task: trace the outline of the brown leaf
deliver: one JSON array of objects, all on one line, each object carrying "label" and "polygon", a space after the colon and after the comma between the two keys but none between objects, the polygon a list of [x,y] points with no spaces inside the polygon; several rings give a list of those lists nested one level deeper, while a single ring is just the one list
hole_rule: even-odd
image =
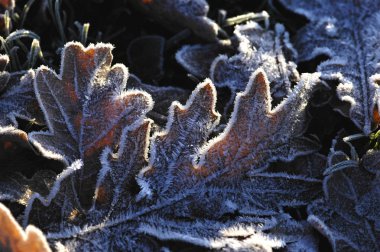
[{"label": "brown leaf", "polygon": [[13,217],[10,211],[4,205],[0,203],[0,251],[25,252],[51,252],[45,237],[41,231],[35,227],[30,225],[23,231],[17,222]]},{"label": "brown leaf", "polygon": [[269,163],[278,160],[289,161],[294,159],[295,157],[309,153],[318,148],[316,143],[301,136],[304,131],[307,122],[306,113],[306,108],[307,102],[312,93],[311,91],[318,81],[318,74],[312,75],[303,75],[300,83],[291,94],[288,98],[283,101],[276,107],[272,109],[269,85],[266,75],[260,68],[253,74],[245,91],[238,94],[235,103],[235,107],[229,123],[223,133],[208,143],[201,151],[201,158],[199,164],[199,171],[205,175],[212,175],[216,172],[223,174],[223,177],[231,179],[231,177],[243,174],[247,172],[254,173],[261,171],[267,167]]},{"label": "brown leaf", "polygon": [[100,167],[99,157],[104,148],[108,146],[114,149],[124,128],[137,123],[144,119],[144,115],[152,108],[153,104],[151,97],[146,93],[138,90],[124,91],[128,76],[128,72],[124,65],[118,64],[111,67],[112,56],[111,52],[112,46],[108,44],[91,45],[85,49],[80,43],[67,43],[63,50],[60,76],[52,70],[43,66],[38,69],[36,74],[35,89],[38,100],[46,119],[49,130],[48,132],[34,132],[30,134],[30,141],[47,157],[63,160],[67,165],[78,159],[82,159],[84,164],[81,174],[77,178],[76,187],[83,205],[91,204],[83,201],[95,190],[96,177]]}]

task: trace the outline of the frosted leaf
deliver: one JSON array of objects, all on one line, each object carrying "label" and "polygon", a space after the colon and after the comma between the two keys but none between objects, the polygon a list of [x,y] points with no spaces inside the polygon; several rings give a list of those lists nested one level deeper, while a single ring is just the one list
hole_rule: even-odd
[{"label": "frosted leaf", "polygon": [[213,21],[207,17],[209,6],[205,0],[195,0],[191,1],[187,0],[155,0],[151,1],[131,0],[130,2],[139,9],[156,20],[170,30],[178,31],[185,28],[188,28],[198,36],[209,41],[216,41],[217,39],[218,25]]},{"label": "frosted leaf", "polygon": [[1,225],[0,234],[0,251],[26,252],[49,252],[51,251],[47,243],[46,239],[40,230],[33,226],[28,226],[25,231],[21,228],[8,209],[4,205],[0,203],[0,227]]},{"label": "frosted leaf", "polygon": [[[319,181],[318,180],[308,179],[301,175],[290,175],[286,173],[264,173],[270,163],[276,161],[290,161],[297,157],[311,153],[317,149],[318,145],[314,142],[301,136],[305,129],[306,123],[306,105],[312,91],[318,80],[318,75],[304,75],[299,84],[288,98],[272,110],[271,105],[271,99],[269,91],[269,83],[263,70],[259,69],[253,75],[245,91],[237,95],[234,111],[228,124],[223,133],[202,147],[196,171],[199,176],[203,177],[206,185],[205,194],[210,194],[211,198],[217,194],[222,194],[226,188],[224,199],[233,198],[238,207],[233,210],[240,209],[243,213],[256,214],[272,213],[279,207],[286,205],[294,206],[301,205],[308,200],[308,196],[318,194],[318,188],[314,191],[310,188],[306,190],[301,189]],[[209,211],[217,216],[225,213],[226,209],[218,206],[213,208]],[[199,201],[207,195],[199,194]],[[279,187],[275,192],[270,190],[274,187]],[[240,180],[247,175],[248,181]],[[308,194],[303,194],[308,190]]]},{"label": "frosted leaf", "polygon": [[200,170],[210,175],[217,171],[222,174],[224,178],[247,172],[254,174],[266,168],[270,162],[279,160],[286,161],[291,161],[296,157],[310,153],[318,148],[315,142],[301,137],[305,130],[306,122],[306,105],[319,78],[318,74],[303,74],[300,82],[295,88],[288,98],[282,101],[279,105],[272,109],[269,87],[269,83],[263,70],[259,69],[252,76],[245,91],[238,94],[236,98],[234,111],[226,128],[222,134],[207,144],[201,151],[201,159],[199,163]]},{"label": "frosted leaf", "polygon": [[0,72],[0,126],[7,126],[11,125],[17,127],[16,117],[28,120],[34,120],[39,123],[43,123],[43,117],[41,111],[38,106],[38,103],[35,96],[33,88],[34,72],[31,70],[25,73],[19,72],[10,74],[6,72]]},{"label": "frosted leaf", "polygon": [[[111,145],[104,146],[100,157],[101,169],[96,172],[97,178],[93,193],[84,195],[76,189],[76,179],[91,172],[85,169],[86,158],[76,161],[58,176],[49,194],[44,197],[37,193],[32,195],[24,214],[23,224],[33,223],[45,232],[49,242],[72,251],[95,250],[128,250],[149,249],[145,247],[147,235],[163,240],[179,240],[212,249],[258,250],[267,251],[282,247],[289,243],[303,242],[310,235],[307,228],[282,214],[284,206],[296,207],[306,205],[320,194],[320,180],[302,175],[291,175],[284,172],[269,173],[264,170],[270,162],[277,160],[292,160],[296,157],[314,152],[319,145],[301,136],[306,125],[306,103],[318,79],[318,75],[305,75],[302,81],[285,101],[272,111],[270,104],[269,83],[260,69],[252,78],[245,92],[238,95],[234,114],[225,133],[213,140],[208,140],[209,135],[218,122],[220,115],[215,111],[216,95],[215,87],[209,79],[197,86],[184,106],[175,101],[170,108],[167,125],[164,130],[156,132],[149,139],[152,121],[143,117],[132,124],[125,124],[115,141],[116,148]],[[218,142],[226,150],[239,153],[236,160],[231,160],[228,152],[215,156],[215,149]],[[78,196],[88,196],[83,202],[92,202],[86,209]],[[237,145],[242,137],[252,145]],[[232,133],[231,127],[241,131],[241,136]],[[293,235],[285,231],[287,225],[294,230]],[[226,220],[225,215],[235,216]],[[274,128],[281,136],[275,135]],[[255,139],[263,144],[256,144]],[[138,107],[139,103],[130,105]]]},{"label": "frosted leaf", "polygon": [[[145,172],[145,175],[154,173],[149,180],[150,185],[160,194],[166,192],[167,190],[174,191],[179,188],[186,186],[186,180],[191,179],[193,168],[193,160],[201,146],[207,139],[213,128],[218,124],[220,116],[215,110],[216,96],[216,91],[210,80],[206,80],[204,83],[200,84],[190,97],[187,103],[183,106],[175,101],[169,109],[169,118],[166,126],[166,130],[155,134],[152,140],[150,162],[149,166]],[[156,176],[157,172],[162,176]],[[161,181],[164,177],[166,182]]]},{"label": "frosted leaf", "polygon": [[77,177],[76,187],[80,195],[81,200],[87,198],[88,194],[92,194],[95,188],[95,182],[100,166],[99,156],[105,147],[115,148],[117,143],[124,128],[135,124],[142,120],[147,111],[151,110],[152,104],[151,96],[144,92],[135,90],[124,91],[128,76],[128,72],[124,65],[117,64],[111,67],[112,56],[111,52],[112,46],[108,44],[91,45],[85,49],[81,44],[72,42],[65,45],[63,49],[60,76],[45,66],[40,67],[37,71],[34,85],[39,104],[43,111],[49,131],[45,132],[34,132],[29,135],[31,141],[45,156],[62,160],[68,164],[77,159],[82,159],[84,163],[82,174]]},{"label": "frosted leaf", "polygon": [[[356,165],[347,166],[343,169],[336,169],[325,178],[323,184],[324,194],[324,198],[313,202],[308,208],[308,222],[328,238],[333,247],[334,251],[379,251],[380,247],[379,239],[380,235],[380,204],[379,199],[380,193],[379,166],[374,171],[374,167],[365,167],[368,163],[367,158],[373,154],[367,154],[362,157],[361,162]],[[331,160],[330,165],[339,165],[338,156],[343,157],[343,151],[333,149],[330,155],[336,157]],[[349,161],[355,162],[353,159]]]},{"label": "frosted leaf", "polygon": [[251,75],[256,69],[261,68],[267,73],[267,77],[270,83],[270,89],[273,98],[280,101],[290,93],[292,82],[296,82],[300,79],[296,68],[296,64],[292,61],[296,60],[297,54],[289,41],[289,36],[284,27],[280,24],[276,24],[274,31],[263,29],[258,23],[250,22],[244,25],[236,25],[234,34],[239,42],[238,53],[231,57],[223,55],[215,59],[211,66],[210,73],[210,78],[214,81],[215,85],[220,87],[225,86],[229,87],[234,92],[243,91]]},{"label": "frosted leaf", "polygon": [[337,93],[340,100],[347,102],[351,105],[349,116],[358,128],[366,134],[371,133],[374,109],[378,99],[379,65],[380,55],[377,51],[379,44],[380,35],[378,27],[380,22],[380,5],[378,1],[367,0],[363,1],[340,1],[328,2],[320,0],[314,1],[280,0],[284,7],[305,17],[311,22],[297,32],[295,45],[299,53],[298,61],[307,61],[324,54],[331,58],[319,64],[318,69],[322,74],[323,79],[335,79],[339,81]]},{"label": "frosted leaf", "polygon": [[176,57],[177,61],[187,70],[194,75],[204,77],[209,75],[217,87],[229,87],[233,93],[239,92],[244,90],[252,73],[261,67],[267,74],[270,83],[272,96],[278,102],[289,94],[291,90],[291,83],[299,81],[299,75],[294,61],[298,55],[289,41],[289,36],[284,27],[280,24],[276,24],[274,31],[262,28],[258,23],[253,22],[249,22],[244,25],[236,25],[234,35],[231,40],[236,41],[235,45],[234,55],[230,57],[224,54],[228,48],[222,44],[196,45],[183,47],[177,52]]}]

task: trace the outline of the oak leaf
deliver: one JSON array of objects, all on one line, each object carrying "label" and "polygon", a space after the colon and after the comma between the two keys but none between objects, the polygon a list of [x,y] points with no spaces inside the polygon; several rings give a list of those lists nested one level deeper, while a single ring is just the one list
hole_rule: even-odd
[{"label": "oak leaf", "polygon": [[[314,152],[318,146],[315,142],[302,137],[306,124],[306,104],[318,79],[318,75],[304,75],[301,82],[285,101],[272,110],[270,102],[269,84],[263,71],[259,69],[251,79],[246,91],[238,95],[234,113],[225,132],[214,140],[207,140],[221,117],[215,110],[216,90],[209,79],[198,85],[184,106],[175,101],[170,108],[165,130],[157,132],[149,139],[152,121],[143,117],[132,124],[124,124],[118,138],[118,148],[106,145],[100,156],[101,168],[97,173],[96,187],[86,201],[93,202],[89,208],[84,207],[78,197],[79,191],[74,187],[76,178],[90,172],[84,170],[86,159],[76,161],[59,176],[47,197],[35,193],[27,205],[24,217],[24,224],[33,223],[46,232],[48,241],[74,251],[93,249],[110,250],[147,250],[146,234],[162,240],[178,240],[214,249],[261,249],[265,251],[284,246],[288,242],[294,242],[309,237],[307,229],[281,214],[283,206],[303,206],[319,195],[319,180],[305,176],[291,175],[285,172],[269,173],[265,171],[269,163],[278,160],[292,160],[296,157]],[[285,230],[284,223],[292,225],[297,231],[290,235]],[[236,217],[227,220],[222,216],[235,213]],[[275,230],[272,235],[266,235],[271,230]],[[139,108],[140,103],[130,104]]]},{"label": "oak leaf", "polygon": [[33,132],[29,134],[30,140],[45,156],[61,160],[68,164],[78,159],[82,159],[84,164],[81,174],[77,177],[76,188],[80,194],[80,200],[84,200],[94,191],[96,178],[100,167],[99,157],[104,148],[108,146],[115,148],[125,126],[137,124],[145,114],[153,105],[152,99],[147,93],[136,90],[124,91],[128,76],[128,72],[124,65],[117,64],[111,67],[112,56],[111,52],[112,46],[108,44],[91,45],[85,49],[80,43],[71,42],[66,44],[63,50],[60,75],[58,75],[52,70],[44,66],[37,69],[34,85],[37,98],[45,117],[49,131],[45,132]]}]

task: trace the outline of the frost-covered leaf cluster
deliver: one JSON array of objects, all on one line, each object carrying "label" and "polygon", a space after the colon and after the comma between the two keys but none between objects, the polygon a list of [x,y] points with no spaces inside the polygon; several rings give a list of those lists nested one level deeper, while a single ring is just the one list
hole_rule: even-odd
[{"label": "frost-covered leaf cluster", "polygon": [[[164,36],[142,34],[137,38],[133,38],[124,52],[129,62],[129,69],[123,64],[114,64],[114,46],[109,43],[91,43],[87,46],[83,26],[81,42],[62,43],[60,69],[51,64],[24,71],[11,71],[9,65],[15,58],[14,52],[0,56],[0,160],[17,159],[26,153],[44,160],[39,168],[27,169],[14,165],[0,166],[0,251],[179,251],[182,247],[192,250],[243,251],[380,251],[380,154],[376,142],[380,133],[372,134],[380,125],[379,106],[377,41],[380,21],[379,6],[375,1],[322,1],[274,0],[263,3],[278,19],[269,20],[266,12],[259,14],[250,13],[228,19],[220,9],[217,21],[210,17],[215,14],[212,1],[164,0],[131,0],[127,3],[142,16],[170,31],[179,32],[169,39]],[[186,72],[194,86],[165,84],[180,70]],[[284,16],[295,14],[307,17],[303,27],[287,31],[291,23]],[[0,41],[6,50],[23,42]],[[55,13],[54,22],[61,22],[59,14]],[[20,158],[24,166],[30,165]],[[59,10],[58,0],[54,7]]]},{"label": "frost-covered leaf cluster", "polygon": [[[59,175],[48,196],[37,194],[32,195],[25,212],[23,224],[33,223],[47,233],[47,238],[52,244],[56,242],[70,250],[94,249],[111,250],[145,248],[144,233],[162,239],[190,241],[194,244],[211,248],[226,248],[237,249],[261,247],[266,250],[283,246],[288,242],[310,235],[306,223],[298,223],[282,212],[284,206],[295,207],[305,205],[320,194],[320,180],[304,175],[291,175],[283,172],[267,172],[268,163],[280,160],[287,160],[316,151],[318,144],[302,136],[306,123],[306,103],[318,81],[318,75],[305,75],[289,97],[276,107],[272,109],[268,81],[264,71],[260,69],[253,73],[246,90],[237,96],[233,115],[223,133],[213,139],[207,140],[221,117],[215,110],[216,91],[210,79],[198,85],[184,105],[177,102],[172,103],[165,128],[149,137],[154,122],[146,117],[148,111],[153,108],[152,98],[147,92],[130,89],[123,91],[128,72],[120,65],[110,66],[111,46],[103,44],[84,48],[75,42],[66,45],[63,54],[61,74],[57,76],[51,70],[44,68],[37,70],[35,88],[50,131],[32,133],[30,137],[33,144],[39,147],[44,155],[60,158],[72,165]],[[298,234],[288,234],[281,227],[283,221],[295,226]],[[223,216],[229,214],[237,216],[227,221]],[[65,89],[70,96],[58,96]],[[273,235],[267,235],[264,231],[273,230]],[[138,193],[133,192],[136,186],[141,187]],[[113,117],[112,111],[117,111],[117,117]],[[262,243],[258,238],[268,240]],[[42,216],[55,216],[48,219]],[[109,236],[103,233],[118,234]],[[98,120],[108,118],[107,122]],[[70,138],[64,142],[63,137]]]}]

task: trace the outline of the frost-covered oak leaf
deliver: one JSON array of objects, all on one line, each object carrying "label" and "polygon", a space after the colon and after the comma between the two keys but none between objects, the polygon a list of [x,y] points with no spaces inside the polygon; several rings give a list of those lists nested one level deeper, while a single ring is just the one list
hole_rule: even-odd
[{"label": "frost-covered oak leaf", "polygon": [[[193,160],[198,151],[206,141],[213,128],[218,124],[220,116],[215,110],[216,96],[216,91],[210,80],[206,80],[203,84],[198,85],[197,89],[193,93],[184,107],[177,102],[173,103],[169,111],[169,118],[166,126],[166,130],[155,134],[152,140],[150,163],[148,167],[143,172],[146,180],[149,175],[149,186],[155,189],[159,195],[168,191],[174,192],[178,189],[186,186],[187,180],[191,180],[193,176]],[[166,182],[161,181],[164,177]]]},{"label": "frost-covered oak leaf", "polygon": [[213,21],[207,17],[209,6],[205,0],[195,0],[191,1],[183,0],[155,0],[151,1],[131,0],[130,2],[135,6],[145,13],[150,16],[170,30],[179,31],[182,29],[188,28],[198,36],[208,41],[216,41],[217,39],[218,25]]},{"label": "frost-covered oak leaf", "polygon": [[316,69],[322,73],[322,78],[338,80],[337,92],[339,99],[350,104],[349,116],[355,124],[359,128],[367,135],[372,131],[374,113],[378,113],[375,108],[376,104],[380,105],[379,100],[379,92],[380,75],[379,68],[380,54],[376,53],[379,48],[380,33],[378,28],[380,23],[380,2],[368,0],[360,1],[345,1],[341,0],[332,2],[320,0],[315,1],[285,0],[279,1],[288,9],[304,16],[309,20],[309,24],[299,30],[295,39],[295,46],[299,53],[298,61],[307,61],[325,54],[331,58],[323,62]]},{"label": "frost-covered oak leaf", "polygon": [[[245,92],[237,99],[235,116],[231,119],[230,127],[237,127],[248,141],[252,142],[256,139],[269,142],[266,151],[278,156],[265,155],[259,144],[247,146],[243,144],[237,162],[233,165],[228,152],[239,148],[235,141],[228,138],[232,135],[231,129],[207,145],[209,135],[219,120],[219,114],[215,111],[216,91],[209,79],[197,86],[184,106],[175,101],[171,106],[165,130],[156,133],[149,139],[152,121],[148,119],[139,120],[124,127],[117,140],[118,148],[106,145],[100,157],[102,167],[97,173],[96,187],[86,201],[93,202],[89,208],[84,208],[77,196],[78,192],[73,185],[78,177],[89,172],[84,170],[84,161],[76,161],[59,175],[48,196],[34,194],[27,205],[23,222],[25,226],[31,222],[47,233],[48,241],[72,251],[95,250],[154,251],[160,248],[147,248],[147,235],[163,240],[179,240],[213,249],[261,249],[265,251],[284,246],[288,242],[302,241],[310,232],[302,225],[296,225],[290,217],[285,217],[281,212],[281,207],[305,205],[319,194],[320,181],[306,176],[289,175],[284,172],[268,173],[263,171],[269,162],[276,160],[291,160],[297,156],[315,151],[316,144],[301,137],[305,127],[306,103],[315,85],[316,75],[306,76],[289,98],[272,111],[262,100],[270,101],[269,84],[261,69],[255,74]],[[259,125],[254,114],[269,118],[282,136],[271,137],[264,133],[267,129],[272,134],[271,125]],[[226,150],[221,156],[214,156],[217,142]],[[297,235],[289,235],[283,223],[291,225]],[[232,214],[236,216],[226,221],[223,214]],[[227,150],[227,137],[232,147]],[[148,147],[150,143],[150,154],[148,160]],[[203,157],[198,163],[200,151]],[[272,235],[265,234],[274,230]]]},{"label": "frost-covered oak leaf", "polygon": [[[275,173],[259,172],[265,169],[268,164],[276,159],[291,160],[298,155],[303,155],[316,149],[316,144],[299,136],[303,132],[305,124],[305,104],[318,78],[315,74],[308,79],[304,75],[304,81],[292,95],[283,107],[288,107],[286,115],[295,117],[293,123],[283,121],[286,116],[281,116],[265,125],[253,125],[264,120],[249,114],[264,114],[268,117],[275,117],[276,113],[270,114],[270,106],[262,103],[262,99],[267,99],[270,104],[269,84],[264,73],[260,69],[254,75],[249,84],[245,93],[240,94],[236,101],[235,113],[226,132],[203,147],[202,141],[216,124],[218,117],[212,106],[215,100],[209,101],[203,97],[208,89],[209,95],[213,93],[208,84],[199,87],[199,91],[193,94],[184,108],[173,103],[170,112],[170,117],[165,131],[156,134],[152,139],[150,163],[139,175],[138,181],[142,188],[139,196],[143,195],[158,200],[162,204],[174,199],[175,209],[167,209],[169,216],[177,216],[177,218],[204,218],[217,219],[228,213],[253,214],[275,214],[281,206],[290,205],[295,206],[303,204],[318,194],[318,180],[296,175],[292,176],[283,172]],[[289,127],[284,134],[284,128],[276,128],[282,135],[277,137],[270,129],[270,123],[274,123],[275,127],[281,126],[280,121]],[[263,142],[262,148],[265,148],[264,141],[272,141],[265,151],[260,151],[260,144],[255,144],[254,139]],[[154,226],[156,231],[150,233],[157,236],[160,232],[157,224],[150,224]],[[267,135],[262,133],[268,130],[274,135],[272,139]],[[200,113],[197,107],[205,107],[207,112]],[[201,161],[196,165],[199,154],[198,148],[201,150]],[[245,139],[247,144],[251,140],[252,145],[245,145],[244,141],[239,139]],[[276,150],[277,141],[281,146]],[[168,200],[161,201],[162,196]],[[166,233],[171,230],[165,227]],[[193,140],[187,140],[191,135]],[[279,110],[279,114],[286,111]],[[248,175],[251,171],[255,175]],[[270,153],[266,157],[266,151]],[[290,134],[287,139],[286,134]]]},{"label": "frost-covered oak leaf", "polygon": [[[277,160],[292,160],[297,156],[309,153],[316,149],[316,144],[301,137],[305,126],[305,107],[313,86],[318,79],[317,75],[305,76],[302,82],[288,99],[272,111],[270,105],[269,84],[263,72],[259,70],[251,81],[245,93],[240,94],[236,102],[234,113],[225,133],[210,142],[206,146],[201,148],[201,157],[196,169],[188,168],[192,166],[198,154],[192,150],[200,147],[194,143],[184,146],[181,141],[177,141],[175,145],[167,135],[177,134],[181,137],[187,137],[183,132],[176,130],[177,122],[172,128],[168,126],[166,131],[160,134],[158,139],[154,139],[151,148],[152,156],[150,166],[143,170],[139,182],[143,189],[141,193],[151,197],[155,194],[159,197],[163,192],[170,193],[177,192],[180,188],[185,191],[183,197],[187,197],[187,193],[193,195],[195,208],[191,209],[186,202],[178,214],[196,214],[195,210],[214,218],[219,217],[225,213],[235,211],[239,209],[244,213],[273,213],[278,205],[293,205],[302,204],[311,195],[311,191],[300,189],[310,183],[317,183],[317,180],[308,180],[303,176],[293,176],[283,173],[267,173],[263,172],[270,162]],[[174,118],[180,120],[179,113],[172,113]],[[163,171],[168,175],[163,177],[159,176]],[[196,120],[192,126],[200,127]],[[270,191],[272,187],[277,187],[276,192]],[[296,193],[296,186],[301,190]],[[247,175],[252,177],[246,181]],[[176,170],[172,167],[182,167]],[[282,200],[277,200],[280,194]],[[294,198],[296,194],[299,202]],[[176,179],[183,176],[185,179]],[[189,160],[193,161],[192,165]]]},{"label": "frost-covered oak leaf", "polygon": [[[236,42],[236,48],[233,56],[222,55],[216,56],[226,50],[220,45],[202,45],[186,46],[177,52],[176,57],[177,61],[187,70],[192,74],[198,76],[201,74],[210,77],[216,86],[221,87],[229,87],[233,93],[244,91],[252,73],[260,67],[266,72],[270,84],[272,97],[279,102],[290,93],[292,82],[296,83],[299,79],[299,75],[296,69],[296,65],[293,61],[297,59],[297,54],[289,40],[289,36],[284,27],[280,24],[276,24],[274,31],[262,28],[258,23],[252,22],[248,22],[246,25],[236,25],[232,40]],[[209,60],[211,55],[215,55],[213,61]],[[209,68],[207,72],[203,69]],[[205,53],[206,49],[209,52]]]},{"label": "frost-covered oak leaf", "polygon": [[[303,75],[301,82],[295,89],[290,96],[275,108],[271,109],[271,99],[269,89],[269,83],[263,71],[259,69],[253,75],[245,91],[237,95],[234,111],[226,128],[222,134],[208,142],[201,149],[194,173],[195,188],[203,187],[196,192],[197,212],[204,207],[203,212],[207,212],[214,217],[218,217],[229,212],[238,211],[245,214],[272,214],[285,205],[301,205],[310,199],[309,196],[318,194],[317,189],[313,191],[311,184],[318,183],[316,179],[306,179],[305,176],[291,175],[283,172],[269,173],[264,171],[270,163],[278,160],[290,161],[299,156],[308,154],[316,150],[318,146],[315,142],[302,137],[306,124],[306,104],[318,79],[318,75]],[[204,199],[213,198],[216,202],[212,205],[207,204]],[[204,206],[199,202],[205,202]]]},{"label": "frost-covered oak leaf", "polygon": [[84,164],[81,174],[77,176],[75,185],[81,200],[86,199],[88,195],[93,193],[96,179],[100,166],[99,156],[105,147],[115,148],[124,128],[138,123],[152,106],[152,99],[147,93],[135,90],[124,91],[128,76],[128,72],[124,65],[117,64],[111,67],[112,56],[111,52],[112,46],[108,44],[91,45],[85,49],[81,44],[72,42],[65,45],[62,55],[61,70],[59,76],[52,70],[44,66],[37,69],[34,87],[38,101],[43,111],[49,130],[45,132],[34,132],[30,134],[30,140],[42,153],[48,157],[60,159],[69,164],[78,159],[82,160]]},{"label": "frost-covered oak leaf", "polygon": [[323,182],[324,198],[317,200],[308,206],[308,222],[329,239],[334,251],[338,252],[349,251],[380,251],[380,245],[380,167],[378,162],[380,155],[380,151],[369,151],[358,161],[352,160],[334,146],[329,156],[329,174],[325,177]]},{"label": "frost-covered oak leaf", "polygon": [[[185,186],[191,184],[191,174],[192,162],[192,155],[196,150],[196,146],[203,142],[212,126],[220,118],[213,108],[215,104],[215,89],[211,84],[206,82],[198,86],[185,106],[175,103],[171,106],[168,124],[173,130],[168,129],[164,132],[158,133],[152,138],[157,154],[153,154],[149,167],[149,171],[159,168],[160,178],[168,178],[167,182],[173,185],[178,182],[183,181],[182,189],[177,183],[177,189],[158,187],[161,193],[155,200],[148,201],[144,199],[136,200],[135,196],[132,191],[134,177],[140,169],[147,165],[147,149],[151,120],[146,120],[138,124],[124,129],[118,151],[115,154],[111,148],[106,148],[101,158],[103,167],[99,173],[94,204],[87,212],[82,210],[76,199],[71,183],[83,167],[81,162],[76,162],[59,176],[50,194],[46,197],[35,194],[29,203],[26,211],[24,223],[33,223],[49,234],[46,235],[51,244],[59,243],[70,251],[91,250],[95,249],[102,250],[154,251],[160,248],[148,249],[143,237],[149,234],[163,240],[179,240],[211,248],[227,248],[231,246],[237,248],[256,247],[268,252],[273,247],[282,247],[284,242],[261,232],[278,226],[276,218],[272,218],[268,220],[260,218],[243,218],[239,220],[224,221],[210,220],[204,217],[193,217],[188,220],[182,220],[175,218],[173,211],[180,213],[187,211],[184,207],[194,197],[195,189],[190,195]],[[170,165],[183,165],[183,171],[177,171],[170,169]],[[167,149],[163,148],[165,140],[171,141],[172,147]],[[249,237],[243,243],[239,242],[239,236]],[[160,161],[156,158],[167,154],[167,159]],[[183,135],[175,135],[182,127]],[[185,144],[186,138],[195,146]],[[197,127],[190,127],[193,122],[197,123]],[[160,162],[170,170],[165,171]],[[176,147],[179,155],[175,156]],[[189,195],[183,197],[184,193]]]},{"label": "frost-covered oak leaf", "polygon": [[231,178],[234,174],[238,175],[247,172],[254,174],[267,168],[269,163],[277,160],[290,161],[298,156],[307,154],[318,148],[318,145],[313,141],[302,136],[306,128],[307,122],[306,107],[315,86],[319,79],[319,74],[306,74],[302,75],[301,81],[287,98],[274,108],[272,108],[269,84],[267,77],[263,70],[259,68],[252,76],[245,91],[237,95],[235,103],[235,107],[229,123],[222,134],[208,143],[201,151],[200,161],[198,165],[200,170],[206,174],[212,175],[216,171],[221,172],[223,176]]},{"label": "frost-covered oak leaf", "polygon": [[23,230],[14,218],[8,208],[7,208],[2,204],[0,202],[0,251],[25,252],[51,252],[45,237],[41,231],[35,227],[31,225],[27,227],[25,231]]}]

